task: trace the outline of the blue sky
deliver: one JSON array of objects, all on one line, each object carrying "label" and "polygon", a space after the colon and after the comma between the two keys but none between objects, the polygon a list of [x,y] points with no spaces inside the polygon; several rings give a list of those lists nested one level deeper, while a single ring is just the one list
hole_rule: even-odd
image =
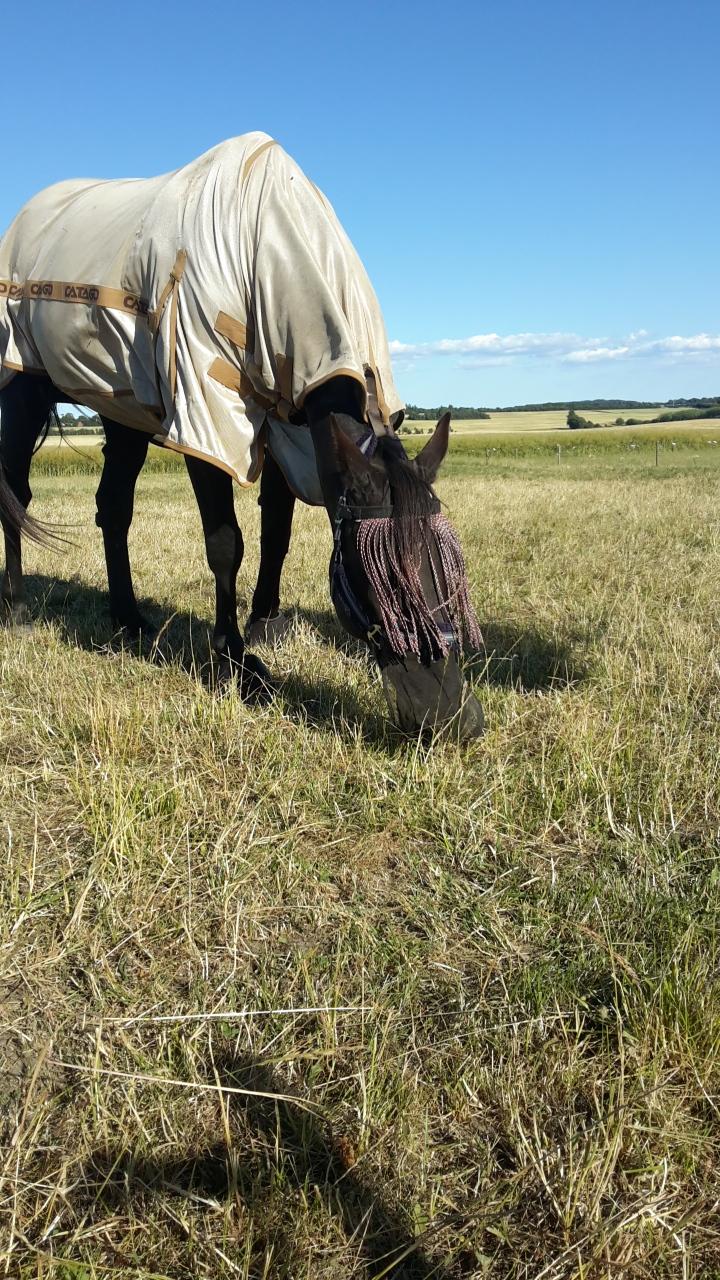
[{"label": "blue sky", "polygon": [[144,176],[176,168],[225,137],[259,128],[275,136],[330,198],[363,259],[382,302],[401,395],[414,402],[492,405],[587,396],[654,398],[720,393],[718,90],[719,6],[715,0],[611,0],[603,5],[529,0],[334,3],[246,3],[126,0],[121,4],[40,1],[2,7],[5,109],[0,229],[32,193],[51,182],[73,176]]}]

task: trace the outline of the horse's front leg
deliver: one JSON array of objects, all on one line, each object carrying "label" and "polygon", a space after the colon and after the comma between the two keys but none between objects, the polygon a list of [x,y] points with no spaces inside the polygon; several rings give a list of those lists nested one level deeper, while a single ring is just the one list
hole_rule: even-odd
[{"label": "horse's front leg", "polygon": [[135,638],[142,632],[147,636],[154,630],[143,617],[138,608],[133,586],[128,549],[128,535],[133,516],[136,481],[146,459],[149,440],[144,432],[125,427],[103,417],[106,443],[103,449],[104,464],[100,482],[96,495],[96,522],[103,535],[110,602],[110,611],[113,623]]},{"label": "horse's front leg", "polygon": [[284,636],[289,626],[288,618],[279,611],[281,574],[289,548],[295,502],[295,497],[290,489],[280,468],[267,450],[261,478],[259,503],[261,510],[261,557],[257,583],[253,596],[251,613],[246,626],[245,635],[248,642],[261,641],[277,642]]},{"label": "horse's front leg", "polygon": [[231,478],[217,467],[186,455],[186,464],[201,516],[208,564],[215,578],[216,588],[216,616],[212,643],[219,662],[219,684],[225,684],[234,676],[238,677],[242,697],[251,700],[265,700],[273,691],[272,679],[267,669],[258,658],[246,652],[237,621],[236,581],[244,550],[242,535],[235,514]]}]

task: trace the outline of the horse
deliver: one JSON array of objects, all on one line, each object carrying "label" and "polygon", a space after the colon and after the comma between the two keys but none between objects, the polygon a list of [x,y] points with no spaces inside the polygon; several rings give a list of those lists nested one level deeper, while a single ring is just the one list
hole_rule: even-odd
[{"label": "horse", "polygon": [[53,531],[29,514],[31,456],[58,401],[89,405],[100,413],[106,438],[96,517],[104,542],[111,616],[130,637],[148,631],[135,599],[128,551],[135,487],[151,441],[182,451],[199,510],[217,599],[213,640],[222,680],[237,677],[243,698],[263,700],[274,687],[263,661],[247,650],[237,619],[236,582],[244,546],[233,503],[233,484],[260,480],[261,562],[246,633],[254,641],[278,635],[281,571],[289,546],[296,495],[325,506],[333,534],[329,593],[342,628],[365,643],[379,668],[393,719],[407,733],[451,725],[462,741],[478,736],[484,727],[481,706],[465,685],[460,664],[462,644],[480,642],[459,543],[432,486],[448,449],[450,421],[446,414],[416,459],[410,460],[396,431],[403,411],[393,383],[384,325],[368,277],[326,199],[272,139],[254,133],[218,146],[194,163],[162,179],[61,183],[29,201],[0,242],[0,511],[6,560],[0,595],[8,623],[25,627],[30,620],[23,589],[21,537],[47,543]]}]

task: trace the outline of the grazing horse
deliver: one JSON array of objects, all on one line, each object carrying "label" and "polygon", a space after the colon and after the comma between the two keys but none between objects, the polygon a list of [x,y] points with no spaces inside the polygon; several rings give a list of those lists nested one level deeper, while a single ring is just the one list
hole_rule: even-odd
[{"label": "grazing horse", "polygon": [[136,482],[151,441],[182,452],[199,506],[208,561],[216,582],[215,648],[222,678],[237,674],[243,697],[262,697],[273,685],[261,660],[246,651],[236,616],[236,581],[244,547],[233,504],[233,480],[245,485],[260,476],[261,560],[247,634],[258,639],[277,630],[282,566],[289,546],[295,497],[325,506],[333,529],[330,594],[342,627],[367,643],[381,670],[393,718],[407,732],[452,723],[463,740],[482,732],[482,709],[464,685],[459,663],[461,645],[479,643],[459,543],[431,488],[448,446],[448,415],[413,462],[394,431],[403,411],[393,383],[384,325],[370,282],[330,205],[277,144],[260,133],[225,142],[185,168],[157,180],[61,183],[42,192],[25,206],[0,242],[0,510],[7,564],[0,594],[9,621],[20,626],[30,622],[22,582],[21,533],[43,542],[50,530],[28,515],[30,457],[57,402],[82,403],[99,411],[107,437],[95,519],[103,534],[112,617],[132,636],[147,628],[135,601],[127,545]]}]

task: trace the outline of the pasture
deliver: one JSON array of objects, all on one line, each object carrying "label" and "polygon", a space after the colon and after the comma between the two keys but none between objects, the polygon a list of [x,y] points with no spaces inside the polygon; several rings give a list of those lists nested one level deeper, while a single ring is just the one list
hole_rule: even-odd
[{"label": "pasture", "polygon": [[[31,637],[0,632],[0,746],[2,1157],[0,1260],[12,1277],[229,1277],[323,1280],[450,1277],[544,1280],[720,1276],[719,990],[720,460],[712,425],[661,430],[677,445],[655,468],[653,434],[569,433],[577,452],[556,462],[555,441],[527,435],[490,444],[458,432],[439,491],[461,534],[486,647],[470,670],[488,722],[486,738],[466,749],[401,741],[387,725],[379,680],[333,620],[326,587],[331,538],[323,512],[298,510],[282,596],[297,618],[291,640],[263,656],[283,683],[279,700],[261,711],[209,691],[208,641],[213,595],[190,485],[177,459],[155,453],[140,481],[131,544],[138,594],[161,633],[151,653],[121,648],[106,621],[101,538],[93,523],[98,453],[44,448],[32,473],[36,515],[70,525],[74,547],[25,552],[37,625]],[[247,549],[239,590],[247,605],[257,569],[257,490],[236,497]]]},{"label": "pasture", "polygon": [[[516,434],[521,435],[562,431],[574,435],[592,435],[598,433],[591,430],[567,432],[567,410],[550,410],[546,411],[491,411],[488,419],[454,419],[453,434]],[[648,409],[603,409],[578,410],[581,415],[605,428],[612,428],[620,417],[649,423],[664,410],[658,408]],[[656,428],[683,430],[693,427],[693,419],[666,424],[656,424]],[[408,420],[406,425],[410,430],[431,431],[434,424],[421,420]],[[698,426],[711,427],[717,432],[720,427],[720,419],[694,420]],[[623,427],[623,431],[634,431],[639,429]]]}]

